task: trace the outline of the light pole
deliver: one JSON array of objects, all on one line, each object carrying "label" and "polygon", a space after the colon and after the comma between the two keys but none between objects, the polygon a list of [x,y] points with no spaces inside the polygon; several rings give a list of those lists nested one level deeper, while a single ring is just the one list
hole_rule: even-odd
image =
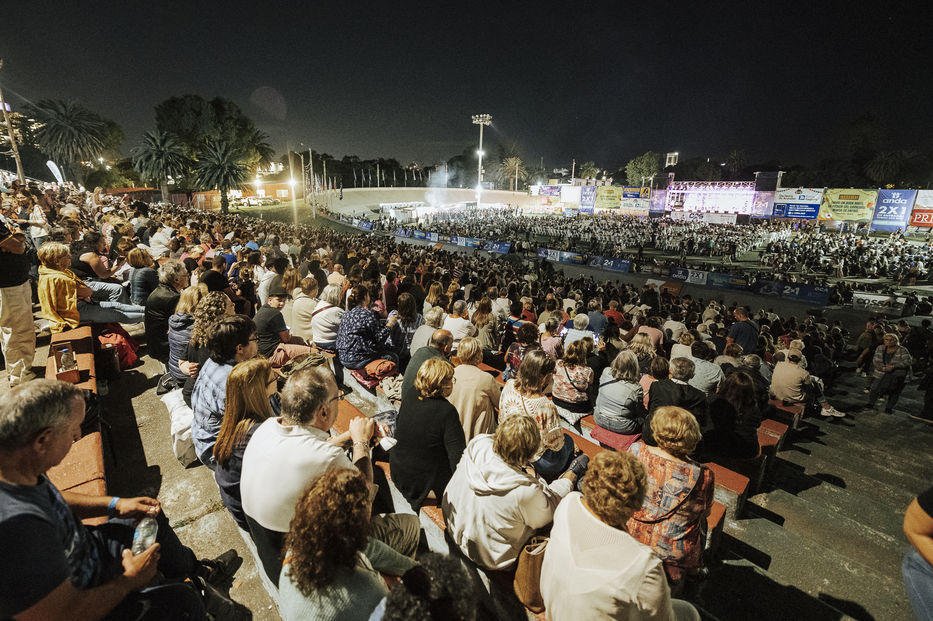
[{"label": "light pole", "polygon": [[488,114],[481,114],[479,115],[472,115],[472,123],[479,125],[479,145],[477,153],[478,155],[478,172],[477,195],[477,208],[480,208],[480,200],[482,189],[482,181],[483,173],[482,162],[484,153],[482,144],[483,140],[483,127],[492,124],[492,117]]}]

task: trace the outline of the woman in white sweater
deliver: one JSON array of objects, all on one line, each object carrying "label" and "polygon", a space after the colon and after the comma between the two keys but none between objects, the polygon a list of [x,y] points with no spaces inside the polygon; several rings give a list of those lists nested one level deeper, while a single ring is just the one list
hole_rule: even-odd
[{"label": "woman in white sweater", "polygon": [[609,619],[699,621],[700,616],[692,605],[680,600],[672,600],[662,562],[649,547],[640,543],[626,532],[626,522],[644,501],[647,479],[643,466],[630,454],[604,450],[595,457],[581,485],[584,493],[572,492],[557,507],[542,569],[540,585],[549,621],[583,621]]},{"label": "woman in white sweater", "polygon": [[515,562],[523,545],[535,530],[550,523],[555,509],[562,498],[571,492],[577,478],[585,472],[588,460],[584,454],[576,458],[565,473],[549,485],[535,475],[529,463],[541,445],[540,433],[534,420],[526,416],[511,416],[501,422],[494,436],[485,434],[475,437],[467,446],[453,476],[447,486],[442,505],[449,535],[464,554],[475,563],[491,570],[505,569]]}]

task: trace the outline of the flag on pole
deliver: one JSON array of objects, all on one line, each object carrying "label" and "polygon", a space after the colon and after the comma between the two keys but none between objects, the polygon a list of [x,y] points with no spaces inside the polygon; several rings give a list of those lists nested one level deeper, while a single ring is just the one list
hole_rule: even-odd
[{"label": "flag on pole", "polygon": [[397,184],[396,181],[396,172],[394,168],[393,169],[393,186],[394,188]]}]

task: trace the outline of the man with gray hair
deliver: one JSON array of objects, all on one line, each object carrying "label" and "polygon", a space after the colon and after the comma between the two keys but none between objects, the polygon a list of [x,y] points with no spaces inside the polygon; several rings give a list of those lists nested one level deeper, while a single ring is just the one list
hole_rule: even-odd
[{"label": "man with gray hair", "polygon": [[462,300],[457,300],[453,305],[450,313],[445,320],[443,324],[443,329],[448,331],[452,334],[453,340],[452,352],[456,352],[460,342],[463,338],[475,336],[478,332],[476,327],[470,320],[466,302]]},{"label": "man with gray hair", "polygon": [[[236,605],[212,588],[232,575],[237,554],[232,550],[212,561],[198,561],[192,551],[180,543],[162,512],[158,499],[142,497],[89,496],[69,491],[60,492],[45,474],[64,459],[74,442],[79,441],[85,413],[83,393],[69,383],[41,379],[14,388],[0,404],[0,548],[5,558],[0,566],[0,581],[4,586],[0,599],[0,618],[110,618],[154,619],[159,618],[204,618],[205,611],[219,614],[221,605],[236,616]],[[130,552],[137,520],[147,516],[155,517],[158,523],[157,542],[136,556]],[[80,520],[97,517],[110,517],[102,526],[85,526]],[[158,586],[148,587],[158,570],[168,579]]]},{"label": "man with gray hair", "polygon": [[[370,485],[374,478],[369,446],[377,431],[373,420],[362,416],[349,421],[349,430],[337,436],[330,432],[339,414],[339,402],[343,399],[332,373],[325,365],[300,370],[290,376],[281,392],[281,417],[268,419],[256,429],[244,452],[240,486],[243,509],[266,574],[277,585],[282,564],[282,544],[301,494],[322,474],[334,468],[357,468]],[[368,556],[377,570],[396,575],[403,573],[414,564],[398,555],[413,557],[419,539],[419,521],[416,515],[384,514],[372,518],[372,536],[393,549]],[[347,445],[352,446],[352,461],[347,455]]]},{"label": "man with gray hair", "polygon": [[401,391],[401,398],[404,400],[408,391],[413,387],[416,376],[422,365],[430,358],[439,357],[449,360],[453,347],[453,335],[449,330],[439,329],[434,331],[427,345],[415,351],[405,370]]},{"label": "man with gray hair", "polygon": [[169,259],[158,268],[159,284],[146,301],[144,318],[145,332],[149,355],[164,364],[168,363],[169,356],[168,333],[168,324],[169,318],[175,311],[181,291],[188,286],[188,273],[183,263],[175,259]]}]

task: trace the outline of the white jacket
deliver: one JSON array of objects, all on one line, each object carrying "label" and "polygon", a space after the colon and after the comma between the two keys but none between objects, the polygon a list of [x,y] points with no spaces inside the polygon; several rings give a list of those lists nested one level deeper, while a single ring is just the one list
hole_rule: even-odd
[{"label": "white jacket", "polygon": [[543,480],[505,463],[493,450],[493,435],[483,434],[476,437],[468,444],[444,494],[443,511],[450,536],[464,554],[474,562],[489,569],[503,569],[516,561],[523,545],[535,530],[549,524],[559,501],[573,489],[569,479],[559,478],[548,486]]}]

